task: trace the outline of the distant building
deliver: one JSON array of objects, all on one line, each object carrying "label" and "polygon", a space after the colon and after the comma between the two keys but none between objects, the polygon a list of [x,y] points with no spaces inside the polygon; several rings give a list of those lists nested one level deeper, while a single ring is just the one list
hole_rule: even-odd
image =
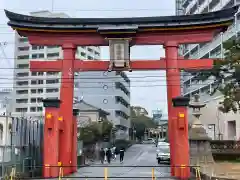
[{"label": "distant building", "polygon": [[153,118],[152,118],[154,122],[156,122],[157,124],[161,124],[160,123],[162,116],[163,115],[161,110],[153,110],[152,113]]},{"label": "distant building", "polygon": [[0,89],[0,115],[3,115],[4,116],[8,114],[9,116],[11,112],[12,98],[12,89]]},{"label": "distant building", "polygon": [[74,104],[74,108],[78,109],[80,110],[78,118],[78,127],[83,127],[92,122],[98,122],[104,120],[108,120],[107,115],[108,117],[109,113],[103,110],[102,109],[89,104],[82,100]]},{"label": "distant building", "polygon": [[148,115],[148,113],[146,109],[142,107],[138,106],[133,106],[132,109],[135,113],[137,115],[135,116]]}]

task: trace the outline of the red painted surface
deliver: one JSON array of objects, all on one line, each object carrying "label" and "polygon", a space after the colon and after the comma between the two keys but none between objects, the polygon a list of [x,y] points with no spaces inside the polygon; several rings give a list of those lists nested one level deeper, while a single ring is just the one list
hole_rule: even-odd
[{"label": "red painted surface", "polygon": [[[74,70],[75,72],[80,71],[105,71],[108,69],[109,65],[109,61],[98,60],[84,61],[78,60],[74,62]],[[166,62],[165,57],[164,59],[156,60],[131,60],[130,65],[132,70],[158,70],[162,69],[162,70],[166,69]],[[213,60],[211,59],[201,59],[184,60],[179,58],[177,62],[178,62],[178,68],[181,69],[187,69],[192,70],[197,69],[195,70],[202,69],[211,69],[213,65]],[[62,68],[62,60],[58,60],[56,61],[44,61],[44,63],[41,61],[31,61],[30,64],[30,68],[32,72],[38,72],[43,71],[41,72],[51,71],[60,72]]]},{"label": "red painted surface", "polygon": [[[50,177],[58,177],[59,169],[57,166],[58,166],[59,159],[58,152],[59,154],[58,148],[59,150],[59,128],[58,119],[59,109],[57,108],[51,108],[49,107],[45,109],[45,117],[44,134],[44,138],[43,157],[43,163],[45,167],[43,169],[43,177],[49,178]],[[47,114],[51,114],[52,116],[49,120],[47,117]]]},{"label": "red painted surface", "polygon": [[[97,33],[55,33],[39,32],[35,32],[19,31],[19,34],[26,36],[28,36],[28,39],[32,45],[45,45],[49,46],[53,45],[60,45],[72,43],[78,46],[107,46],[108,42],[105,38],[105,36]],[[176,41],[181,44],[188,43],[195,43],[206,42],[211,41],[217,29],[212,29],[210,28],[206,30],[200,30],[184,31],[172,31],[155,33],[149,32],[138,32],[135,37],[129,37],[132,38],[131,45],[158,45],[163,44],[167,41]]]},{"label": "red painted surface", "polygon": [[[178,162],[177,160],[176,165],[181,167],[182,165],[182,168],[177,168],[178,173],[177,171],[178,177],[180,177],[186,179],[190,177],[190,170],[188,166],[189,166],[189,150],[188,131],[188,121],[187,116],[188,118],[187,109],[184,107],[176,107],[177,111],[175,115],[178,123],[177,128],[176,135],[178,138],[176,144],[177,144],[176,147],[178,148],[176,152],[176,156],[178,157]],[[179,117],[179,114],[184,114],[184,117]],[[185,166],[187,167],[184,167]]]},{"label": "red painted surface", "polygon": [[176,97],[180,95],[181,95],[180,87],[180,83],[178,87],[178,84],[176,84],[180,82],[180,74],[179,69],[175,69],[178,67],[177,56],[178,58],[178,51],[177,53],[178,48],[178,44],[175,42],[170,43],[170,42],[166,44],[165,45],[165,53],[167,61],[166,64],[167,69],[166,70],[167,88],[168,108],[168,124],[169,128],[168,129],[170,146],[171,164],[171,175],[173,176],[175,175],[175,171],[174,167],[176,164],[176,144],[177,138],[175,134],[176,121],[174,121],[174,109],[172,105],[172,98]]},{"label": "red painted surface", "polygon": [[73,129],[72,133],[73,131],[72,140],[72,167],[71,171],[72,173],[77,172],[77,120],[76,116],[73,116]]},{"label": "red painted surface", "polygon": [[60,107],[60,112],[62,117],[63,115],[63,119],[64,129],[61,136],[60,137],[60,153],[59,155],[61,163],[62,161],[63,166],[70,166],[68,167],[63,168],[63,174],[66,175],[71,173],[71,169],[72,153],[72,141],[73,119],[73,104],[74,82],[74,71],[73,71],[75,56],[76,50],[76,46],[72,44],[64,44],[62,47],[63,51],[62,70],[62,76],[60,94],[60,98],[62,101]]},{"label": "red painted surface", "polygon": [[[167,71],[166,69],[167,85],[168,107],[168,112],[169,134],[170,145],[171,159],[171,171],[172,175],[177,177],[181,177],[181,173],[179,172],[179,168],[174,168],[177,166],[181,165],[185,165],[186,167],[184,171],[187,177],[191,176],[190,175],[189,162],[189,157],[187,160],[186,157],[188,156],[182,155],[182,152],[187,152],[188,155],[189,153],[189,146],[182,146],[182,141],[187,142],[188,142],[188,136],[187,131],[183,131],[177,126],[179,125],[177,121],[176,116],[179,112],[178,108],[172,106],[172,99],[175,97],[181,96],[181,88],[180,71],[178,67],[178,43],[173,41],[170,41],[165,43],[165,52],[167,61],[166,63]],[[179,137],[179,131],[181,131],[181,136],[183,133],[183,136]],[[180,109],[186,111],[185,108]]]}]

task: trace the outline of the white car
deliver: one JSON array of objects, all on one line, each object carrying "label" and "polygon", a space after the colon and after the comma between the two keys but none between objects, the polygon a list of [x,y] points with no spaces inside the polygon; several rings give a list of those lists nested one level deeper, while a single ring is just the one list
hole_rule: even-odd
[{"label": "white car", "polygon": [[169,146],[169,143],[165,142],[158,142],[157,147]]},{"label": "white car", "polygon": [[161,162],[170,162],[170,147],[168,143],[162,143],[162,141],[160,145],[159,143],[156,151],[156,158],[159,165]]}]

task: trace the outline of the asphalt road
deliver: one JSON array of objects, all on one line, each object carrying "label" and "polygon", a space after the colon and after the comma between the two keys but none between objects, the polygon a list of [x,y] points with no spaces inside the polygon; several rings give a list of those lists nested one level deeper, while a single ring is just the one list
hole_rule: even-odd
[{"label": "asphalt road", "polygon": [[[132,180],[135,178],[141,180],[151,179],[152,175],[152,166],[159,166],[154,168],[154,172],[156,179],[174,179],[170,177],[170,170],[169,165],[166,164],[158,165],[156,159],[156,147],[151,144],[138,144],[140,145],[135,145],[129,148],[125,154],[124,161],[122,164],[119,161],[119,157],[113,161],[109,164],[105,163],[104,165],[97,163],[93,165],[88,167],[80,168],[77,173],[74,174],[72,179],[81,179],[88,180],[95,179],[93,180],[100,179],[104,179],[104,172],[107,168],[108,179],[113,180]],[[146,167],[123,167],[125,166],[148,166]],[[112,167],[114,166],[121,166],[119,167]]]}]

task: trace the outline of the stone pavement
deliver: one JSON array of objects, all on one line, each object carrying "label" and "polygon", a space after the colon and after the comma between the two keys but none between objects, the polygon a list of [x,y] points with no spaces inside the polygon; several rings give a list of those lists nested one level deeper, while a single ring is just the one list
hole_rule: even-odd
[{"label": "stone pavement", "polygon": [[215,162],[214,164],[202,166],[201,171],[202,172],[210,177],[226,178],[231,179],[240,179],[240,163],[222,162]]},{"label": "stone pavement", "polygon": [[[156,159],[156,147],[151,144],[138,144],[140,145],[135,145],[129,148],[125,154],[124,161],[122,164],[119,161],[119,157],[110,164],[106,164],[102,165],[101,163],[97,163],[93,165],[88,167],[80,168],[77,173],[74,174],[70,177],[65,179],[82,179],[86,180],[97,179],[104,179],[104,169],[107,168],[107,172],[109,179],[114,180],[123,180],[133,179],[133,177],[138,177],[139,180],[148,178],[147,179],[151,178],[152,174],[152,166],[158,166]],[[154,170],[156,178],[172,179],[170,176],[170,170],[169,165],[162,165],[158,167],[154,167]],[[147,167],[123,167],[125,166],[149,166]],[[112,167],[117,166],[119,167]]]}]

